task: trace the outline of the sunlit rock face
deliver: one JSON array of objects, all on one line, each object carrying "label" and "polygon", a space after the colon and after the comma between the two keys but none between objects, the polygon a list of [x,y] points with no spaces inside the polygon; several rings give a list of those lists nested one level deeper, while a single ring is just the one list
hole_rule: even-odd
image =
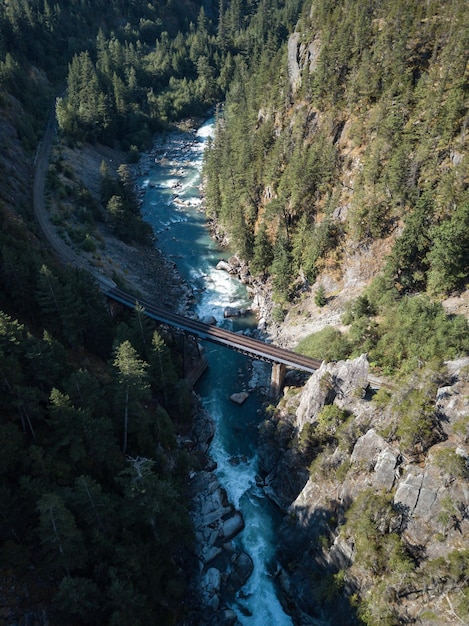
[{"label": "sunlit rock face", "polygon": [[369,366],[367,358],[364,354],[356,359],[334,363],[324,363],[310,378],[303,389],[299,406],[296,412],[296,425],[300,431],[306,422],[314,422],[324,405],[333,401],[342,408],[346,408],[354,398],[362,396],[368,384],[368,376]]},{"label": "sunlit rock face", "polygon": [[[349,362],[324,365],[308,381],[296,400],[296,411],[289,412],[299,431],[309,422],[314,426],[325,403],[336,403],[352,413],[347,442],[342,439],[315,453],[309,475],[289,507],[280,535],[282,548],[281,563],[287,565],[295,555],[299,560],[291,573],[282,570],[282,585],[287,596],[293,588],[299,611],[313,613],[318,609],[306,583],[309,575],[321,576],[326,571],[346,571],[347,580],[363,589],[372,588],[376,583],[372,570],[365,566],[357,549],[355,536],[347,527],[347,520],[354,503],[365,494],[389,502],[389,517],[374,520],[384,541],[391,536],[419,561],[415,566],[423,580],[435,563],[448,563],[467,548],[469,537],[469,491],[467,487],[467,469],[469,462],[468,429],[469,401],[469,358],[446,362],[448,384],[439,388],[433,398],[438,428],[442,434],[429,448],[417,455],[410,455],[387,426],[391,415],[368,397],[360,397],[369,370],[365,355]],[[397,613],[417,616],[429,607],[445,625],[450,623],[440,611],[437,600],[423,594],[415,598],[400,598]],[[281,481],[281,472],[274,468],[267,477],[268,493],[277,489],[277,500],[283,500],[287,491]],[[287,450],[275,465],[283,470],[284,482],[291,481],[287,460],[293,458],[291,450]],[[321,547],[321,538],[328,536],[330,545]],[[459,596],[456,588],[450,592],[455,602]]]}]

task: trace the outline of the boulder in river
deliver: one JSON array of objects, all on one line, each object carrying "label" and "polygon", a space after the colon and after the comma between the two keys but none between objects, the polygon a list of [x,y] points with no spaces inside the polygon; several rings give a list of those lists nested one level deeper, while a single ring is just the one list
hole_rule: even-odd
[{"label": "boulder in river", "polygon": [[202,322],[209,325],[216,325],[217,323],[217,322],[214,316],[206,316],[202,318],[201,321]]},{"label": "boulder in river", "polygon": [[221,260],[216,264],[216,269],[219,270],[225,271],[229,273],[233,273],[234,269],[229,263],[223,260]]},{"label": "boulder in river", "polygon": [[208,569],[205,575],[202,579],[201,584],[202,598],[204,602],[204,605],[214,610],[217,610],[219,606],[220,600],[218,593],[220,589],[221,577],[220,571],[214,567]]},{"label": "boulder in river", "polygon": [[244,391],[243,392],[233,393],[230,397],[231,401],[240,405],[244,403],[247,398],[249,397],[249,393]]},{"label": "boulder in river", "polygon": [[244,520],[242,515],[239,511],[235,511],[232,515],[222,522],[221,529],[221,533],[225,541],[231,539],[241,532],[244,528]]},{"label": "boulder in river", "polygon": [[242,311],[239,309],[235,307],[227,306],[224,310],[224,318],[236,317],[240,317],[242,315]]},{"label": "boulder in river", "polygon": [[232,565],[230,574],[228,575],[227,584],[228,591],[238,591],[246,582],[250,576],[253,570],[253,562],[251,557],[246,552],[241,552],[234,555],[232,559]]}]

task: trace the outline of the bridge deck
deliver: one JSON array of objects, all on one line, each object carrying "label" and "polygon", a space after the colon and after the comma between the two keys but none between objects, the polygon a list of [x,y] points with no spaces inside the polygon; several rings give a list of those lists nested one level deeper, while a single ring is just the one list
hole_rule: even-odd
[{"label": "bridge deck", "polygon": [[310,373],[315,371],[321,366],[321,361],[307,357],[243,335],[198,321],[169,311],[142,299],[138,299],[131,294],[117,287],[102,287],[107,296],[133,309],[137,302],[144,307],[146,314],[154,319],[195,335],[201,339],[231,348],[257,359],[275,363],[280,363]]}]

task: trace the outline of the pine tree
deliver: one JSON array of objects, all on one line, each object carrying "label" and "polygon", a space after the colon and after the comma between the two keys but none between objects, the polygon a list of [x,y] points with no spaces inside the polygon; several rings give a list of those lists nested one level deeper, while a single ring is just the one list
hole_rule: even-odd
[{"label": "pine tree", "polygon": [[50,394],[49,418],[47,420],[52,430],[52,440],[51,449],[56,455],[64,457],[73,466],[83,466],[86,458],[86,452],[83,439],[86,416],[85,411],[75,408],[67,395],[54,388]]},{"label": "pine tree", "polygon": [[100,171],[100,195],[101,201],[103,205],[107,205],[110,199],[116,192],[116,181],[112,177],[108,165],[103,159],[101,162],[99,173]]},{"label": "pine tree", "polygon": [[150,373],[152,377],[152,386],[157,392],[163,395],[166,405],[168,402],[168,397],[172,395],[177,379],[177,373],[169,350],[159,333],[155,330],[153,334],[151,345],[150,364]]},{"label": "pine tree", "polygon": [[85,523],[87,527],[93,529],[93,535],[99,535],[100,541],[106,544],[106,535],[111,535],[115,532],[116,520],[116,512],[117,500],[103,490],[102,485],[89,476],[85,475],[81,475],[76,478],[71,498],[71,506],[76,512],[77,519]]},{"label": "pine tree", "polygon": [[118,176],[121,188],[121,193],[126,209],[135,214],[138,214],[138,205],[135,194],[133,177],[130,169],[127,164],[124,163],[119,165],[118,170]]},{"label": "pine tree", "polygon": [[250,264],[250,268],[253,274],[266,273],[273,260],[273,254],[272,247],[267,235],[267,231],[265,223],[263,221],[257,232],[255,238],[253,258]]},{"label": "pine tree", "polygon": [[137,406],[140,401],[148,398],[149,394],[149,387],[147,371],[148,367],[147,363],[138,358],[138,354],[129,341],[124,341],[115,349],[115,358],[113,364],[117,371],[117,400],[122,401],[123,405],[123,423],[124,421],[122,449],[124,454],[127,450],[129,417],[132,411],[135,411]]},{"label": "pine tree", "polygon": [[113,195],[109,200],[106,207],[111,224],[117,235],[125,241],[129,241],[130,237],[128,234],[127,223],[127,219],[124,201],[120,195]]},{"label": "pine tree", "polygon": [[56,317],[60,315],[60,284],[58,279],[46,265],[42,265],[39,274],[37,293],[37,298],[43,315],[48,316]]},{"label": "pine tree", "polygon": [[292,280],[293,276],[291,258],[289,245],[286,239],[279,238],[276,243],[274,249],[274,258],[271,267],[271,271],[273,275],[273,284],[275,291],[275,295],[280,301],[289,300],[292,294]]},{"label": "pine tree", "polygon": [[450,218],[445,220],[439,225],[434,227],[431,232],[433,243],[426,257],[429,263],[428,282],[429,291],[435,294],[442,293],[450,293],[454,290],[466,286],[469,275],[469,201],[458,206]]},{"label": "pine tree", "polygon": [[102,615],[104,604],[104,600],[103,595],[99,588],[94,581],[89,578],[78,576],[67,576],[63,577],[60,583],[58,591],[54,598],[54,609],[64,621],[63,623],[67,622],[71,619],[78,620],[82,623],[92,624],[103,623],[105,621]]},{"label": "pine tree", "polygon": [[74,569],[83,566],[87,559],[87,553],[83,541],[82,534],[78,528],[74,517],[59,495],[52,493],[42,495],[37,505],[40,517],[38,530],[44,554],[52,570],[58,572],[62,571],[68,574]]},{"label": "pine tree", "polygon": [[130,338],[132,344],[143,358],[148,361],[151,352],[152,336],[154,328],[154,322],[146,315],[144,307],[137,301],[133,310],[129,326],[130,334],[129,340]]}]

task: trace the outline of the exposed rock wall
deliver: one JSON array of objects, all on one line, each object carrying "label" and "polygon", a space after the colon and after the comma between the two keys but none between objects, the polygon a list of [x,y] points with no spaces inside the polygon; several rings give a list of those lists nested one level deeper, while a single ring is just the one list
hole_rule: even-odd
[{"label": "exposed rock wall", "polygon": [[[413,457],[403,450],[398,439],[387,431],[382,408],[365,394],[368,366],[366,355],[352,361],[325,365],[309,379],[300,394],[285,397],[281,403],[276,426],[283,420],[291,432],[290,441],[283,441],[276,455],[263,452],[264,464],[270,470],[265,479],[268,493],[287,513],[279,538],[279,557],[282,567],[277,577],[287,604],[296,606],[296,618],[305,625],[322,614],[333,620],[334,625],[359,623],[348,599],[354,593],[378,607],[379,585],[387,585],[388,600],[386,610],[395,615],[397,624],[409,619],[421,624],[454,624],[456,617],[448,607],[457,607],[463,584],[445,571],[458,553],[469,546],[469,488],[467,468],[469,461],[469,358],[447,363],[447,384],[439,388],[433,403],[442,436],[422,454]],[[379,574],[372,561],[366,564],[361,555],[353,529],[347,522],[354,503],[368,494],[386,504],[389,515],[378,512],[372,524],[384,544],[392,539],[409,558],[394,568],[404,568],[399,578],[391,569]],[[306,425],[313,430],[324,405],[333,403],[352,413],[352,417],[320,450],[317,446],[310,454],[301,453],[298,435]],[[297,477],[297,495],[287,506],[287,494],[291,493],[292,473]],[[311,472],[305,476],[305,465],[312,461]],[[333,586],[340,571],[341,587]],[[335,598],[333,603],[326,598],[328,593]],[[448,602],[442,602],[441,595],[447,595]],[[330,587],[324,589],[326,579]]]},{"label": "exposed rock wall", "polygon": [[365,354],[352,361],[342,361],[336,364],[332,363],[324,363],[310,378],[303,389],[299,406],[296,412],[296,426],[300,431],[307,422],[314,422],[319,412],[325,405],[334,402],[343,409],[352,404],[352,409],[355,405],[353,399],[362,397],[368,384],[368,377],[369,365]]},{"label": "exposed rock wall", "polygon": [[320,43],[319,39],[314,39],[309,42],[302,42],[302,36],[300,32],[295,32],[290,35],[288,43],[288,51],[287,62],[288,74],[291,88],[294,94],[298,90],[301,85],[301,73],[303,68],[307,67],[310,73],[316,69],[320,50]]}]

